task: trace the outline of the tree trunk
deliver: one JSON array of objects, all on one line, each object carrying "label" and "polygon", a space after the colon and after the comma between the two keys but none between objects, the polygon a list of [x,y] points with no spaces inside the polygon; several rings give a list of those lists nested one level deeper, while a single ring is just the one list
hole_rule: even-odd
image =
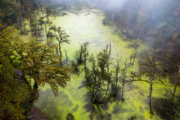
[{"label": "tree trunk", "polygon": [[134,65],[136,57],[136,52],[133,57],[133,60],[132,65]]},{"label": "tree trunk", "polygon": [[119,75],[117,74],[119,73],[117,69],[116,71],[116,75],[115,80],[116,78],[115,85],[116,89],[117,88],[118,80]]},{"label": "tree trunk", "polygon": [[26,34],[27,33],[26,29],[26,25],[24,20],[23,24],[24,34]]},{"label": "tree trunk", "polygon": [[95,90],[96,86],[96,75],[94,75],[94,79],[93,88],[92,95],[95,96],[96,92],[95,93],[96,88]]},{"label": "tree trunk", "polygon": [[94,82],[93,85],[93,95],[95,95],[95,90],[97,79],[96,81],[97,76],[95,72],[95,60],[93,58],[92,63],[93,67],[92,65],[93,75]]},{"label": "tree trunk", "polygon": [[80,54],[79,63],[80,65],[82,62],[82,58],[83,50],[83,46],[81,46]]},{"label": "tree trunk", "polygon": [[122,88],[121,95],[122,93],[121,97],[121,100],[124,101],[124,79],[122,82]]},{"label": "tree trunk", "polygon": [[33,26],[32,28],[33,24],[32,26],[33,22],[33,19],[31,15],[30,20],[30,26],[31,36],[34,37],[33,30]]},{"label": "tree trunk", "polygon": [[121,100],[124,101],[124,90],[126,78],[126,74],[127,70],[126,71],[127,67],[126,66],[122,77],[122,88],[121,95],[122,93],[121,97]]},{"label": "tree trunk", "polygon": [[153,114],[152,103],[152,89],[153,83],[152,83],[154,79],[154,73],[150,79],[150,83],[149,86],[150,84],[149,88],[149,92],[148,101],[150,113]]},{"label": "tree trunk", "polygon": [[87,62],[86,64],[87,60],[85,55],[84,61],[84,65],[85,75],[86,81],[88,79],[87,76],[88,73],[87,68]]},{"label": "tree trunk", "polygon": [[177,83],[178,80],[176,79],[174,86],[174,88],[172,94],[172,102],[174,102],[174,98],[176,93]]},{"label": "tree trunk", "polygon": [[35,82],[33,86],[33,89],[31,91],[31,95],[29,101],[30,105],[32,106],[34,102],[34,101],[38,99],[38,84]]},{"label": "tree trunk", "polygon": [[59,40],[59,49],[60,61],[60,66],[62,66],[62,55],[61,44]]},{"label": "tree trunk", "polygon": [[47,27],[46,23],[44,23],[45,25],[45,31],[47,44],[48,46],[48,38],[47,33],[48,35],[47,31]]},{"label": "tree trunk", "polygon": [[105,101],[109,90],[109,86],[110,82],[108,81],[106,92],[104,100],[105,98]]},{"label": "tree trunk", "polygon": [[68,61],[68,55],[66,50],[63,51],[65,51],[66,61],[67,63]]},{"label": "tree trunk", "polygon": [[19,16],[17,16],[17,28],[20,29],[21,29],[21,21]]},{"label": "tree trunk", "polygon": [[117,87],[117,86],[119,78],[119,69],[120,71],[119,61],[117,61],[116,72],[115,81],[116,79],[115,84],[116,89]]},{"label": "tree trunk", "polygon": [[85,49],[84,56],[84,65],[85,75],[86,81],[88,79],[87,76],[88,72],[87,63],[87,57],[88,53],[87,50],[87,46],[85,45],[84,51]]}]

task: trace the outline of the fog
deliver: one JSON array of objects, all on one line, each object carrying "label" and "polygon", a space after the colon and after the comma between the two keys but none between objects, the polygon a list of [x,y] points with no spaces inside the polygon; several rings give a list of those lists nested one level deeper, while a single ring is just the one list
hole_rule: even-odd
[{"label": "fog", "polygon": [[[22,120],[27,117],[33,120],[42,120],[36,117],[41,115],[52,120],[179,120],[180,116],[180,16],[180,0],[0,0],[0,77],[0,99],[5,101],[0,101],[0,119],[5,120]],[[37,114],[33,111],[39,111]]]}]

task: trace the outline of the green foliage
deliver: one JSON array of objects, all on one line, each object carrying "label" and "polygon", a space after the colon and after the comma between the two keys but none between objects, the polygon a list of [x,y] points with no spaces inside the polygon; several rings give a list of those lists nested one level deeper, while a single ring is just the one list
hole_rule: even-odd
[{"label": "green foliage", "polygon": [[147,76],[147,77],[151,77],[153,75],[151,74],[156,74],[157,72],[157,76],[159,72],[159,75],[161,71],[159,70],[161,70],[160,66],[160,62],[159,64],[157,60],[157,57],[152,54],[152,52],[149,52],[145,51],[147,52],[142,53],[141,59],[139,61],[139,70],[141,74]]},{"label": "green foliage", "polygon": [[8,120],[19,120],[25,118],[24,114],[30,108],[24,108],[25,103],[31,107],[32,103],[38,98],[38,90],[40,85],[49,84],[56,96],[57,94],[59,86],[64,87],[67,85],[67,81],[70,79],[69,74],[71,67],[65,66],[61,67],[59,63],[59,57],[56,53],[56,45],[52,46],[48,46],[36,41],[36,40],[32,39],[26,42],[15,37],[10,35],[14,32],[13,28],[8,28],[1,33],[0,34],[0,73],[0,101],[0,118]]},{"label": "green foliage", "polygon": [[[43,85],[46,83],[50,84],[54,92],[57,93],[58,87],[59,86],[65,87],[66,85],[66,83],[69,79],[68,71],[70,70],[70,67],[61,67],[59,63],[59,57],[56,53],[56,45],[47,47],[49,46],[39,43],[33,39],[27,42],[24,42],[20,40],[17,42],[16,43],[16,47],[15,49],[17,53],[20,57],[17,59],[21,60],[20,64],[20,68],[23,72],[29,84],[32,79],[34,82],[34,88],[38,87],[39,85]],[[37,87],[36,85],[37,83]]]},{"label": "green foliage", "polygon": [[111,97],[111,91],[109,94],[110,85],[111,87],[112,77],[112,72],[110,70],[110,59],[111,49],[108,45],[105,49],[97,55],[97,62],[94,57],[91,57],[90,62],[91,60],[92,68],[93,69],[85,68],[88,70],[85,70],[87,86],[89,90],[91,98],[93,104],[102,104],[106,102],[109,98],[110,95]]},{"label": "green foliage", "polygon": [[9,36],[9,33],[11,33],[13,28],[8,28],[0,34],[0,76],[0,119],[13,120],[18,120],[23,119],[25,118],[24,113],[25,113],[25,109],[23,108],[22,103],[26,101],[27,97],[29,96],[29,92],[27,87],[21,80],[20,76],[15,72],[16,70],[12,63],[13,47],[13,42],[14,38]]},{"label": "green foliage", "polygon": [[13,1],[11,0],[12,1],[2,0],[0,3],[0,14],[1,18],[9,16],[13,16],[15,13],[16,6],[15,5]]},{"label": "green foliage", "polygon": [[57,39],[58,44],[58,48],[56,49],[58,56],[59,54],[60,60],[59,58],[60,62],[61,67],[63,63],[62,64],[63,60],[62,47],[62,46],[64,43],[69,44],[70,42],[69,38],[68,40],[69,36],[65,31],[65,29],[64,31],[61,27],[51,26],[50,29],[51,30],[55,31],[53,32],[55,33],[51,35],[51,38],[55,37],[56,41]]}]

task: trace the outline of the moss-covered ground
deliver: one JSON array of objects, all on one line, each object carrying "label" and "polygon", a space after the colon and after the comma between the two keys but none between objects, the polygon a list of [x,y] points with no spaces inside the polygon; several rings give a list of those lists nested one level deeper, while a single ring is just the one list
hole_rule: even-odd
[{"label": "moss-covered ground", "polygon": [[[103,25],[104,14],[100,11],[96,10],[84,10],[76,14],[67,12],[66,11],[67,15],[62,16],[58,16],[55,18],[53,18],[53,24],[57,26],[61,26],[70,36],[70,44],[64,45],[63,48],[67,50],[68,58],[72,59],[76,56],[76,51],[80,49],[80,45],[85,42],[89,42],[89,48],[90,52],[95,54],[99,51],[105,48],[107,44],[111,43],[112,47],[112,60],[118,57],[124,60],[130,56],[134,51],[134,49],[126,47],[130,44],[130,41],[125,40],[121,37],[114,33],[114,29],[111,27]],[[84,79],[84,72],[79,75],[72,75],[71,80],[68,84],[66,88],[59,88],[59,95],[55,97],[48,85],[42,86],[39,95],[39,100],[34,104],[39,108],[48,115],[55,120],[65,120],[68,113],[72,113],[75,117],[76,120],[89,120],[89,114],[84,107],[86,103],[84,94],[85,95],[87,91],[85,87],[81,87],[82,83]],[[112,120],[129,120],[127,119],[135,120],[133,119],[142,120],[161,120],[156,114],[152,116],[149,114],[147,100],[149,87],[148,83],[142,82],[135,82],[125,86],[125,102],[119,102],[110,104],[108,110],[111,115]],[[165,79],[166,82],[164,84],[160,83],[154,83],[153,90],[153,98],[165,98],[169,97],[173,88]],[[145,47],[141,47],[137,50],[140,52]],[[136,66],[134,69],[138,69]]]}]

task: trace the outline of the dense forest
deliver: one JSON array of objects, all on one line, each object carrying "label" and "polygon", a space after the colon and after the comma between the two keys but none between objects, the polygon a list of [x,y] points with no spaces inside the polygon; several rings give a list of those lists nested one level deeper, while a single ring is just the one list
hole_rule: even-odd
[{"label": "dense forest", "polygon": [[130,0],[0,0],[0,120],[180,120],[180,0],[138,0],[134,1]]}]

